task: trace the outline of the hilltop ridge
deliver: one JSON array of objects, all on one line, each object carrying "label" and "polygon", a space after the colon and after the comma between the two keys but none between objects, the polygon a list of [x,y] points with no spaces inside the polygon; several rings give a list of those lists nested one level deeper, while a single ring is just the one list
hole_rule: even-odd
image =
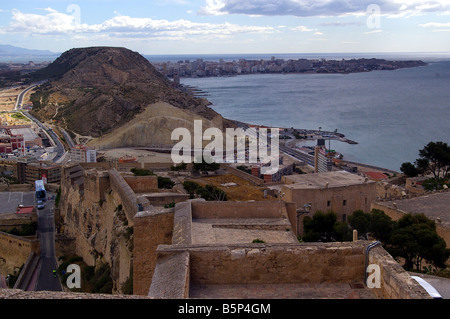
[{"label": "hilltop ridge", "polygon": [[[54,120],[67,129],[78,134],[95,138],[111,133],[116,129],[123,126],[148,108],[159,102],[163,102],[189,113],[194,117],[198,117],[223,125],[222,117],[212,109],[208,107],[211,103],[205,99],[196,97],[173,87],[171,82],[166,77],[156,70],[148,60],[138,53],[125,48],[117,47],[89,47],[68,50],[48,66],[31,74],[28,81],[37,81],[48,79],[32,96],[33,108],[32,115],[44,121]],[[163,123],[167,128],[171,128],[170,120]]]}]

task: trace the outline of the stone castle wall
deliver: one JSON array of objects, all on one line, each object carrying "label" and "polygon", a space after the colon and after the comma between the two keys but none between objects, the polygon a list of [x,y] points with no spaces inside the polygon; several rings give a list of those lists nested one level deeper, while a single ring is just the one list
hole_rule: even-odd
[{"label": "stone castle wall", "polygon": [[380,246],[376,246],[369,251],[368,258],[368,264],[377,264],[380,268],[381,281],[380,279],[380,288],[373,289],[374,293],[380,298],[389,299],[429,299],[430,297],[426,291],[408,274],[404,270],[387,252],[387,251]]},{"label": "stone castle wall", "polygon": [[39,240],[35,238],[31,238],[15,236],[4,232],[0,232],[0,275],[5,277],[9,274],[12,274],[20,268],[26,261],[29,255],[33,252],[39,254],[40,249]]},{"label": "stone castle wall", "polygon": [[58,227],[64,236],[64,240],[75,250],[71,253],[81,256],[88,265],[93,266],[99,263],[107,263],[111,268],[111,275],[114,284],[113,293],[121,292],[122,285],[131,276],[132,242],[132,236],[130,232],[133,220],[129,216],[137,210],[137,205],[130,205],[130,199],[119,185],[125,184],[131,190],[121,176],[115,171],[84,170],[82,174],[83,182],[79,180],[75,182],[66,175],[61,181],[61,198],[58,218],[63,224]]},{"label": "stone castle wall", "polygon": [[364,263],[363,246],[348,243],[330,244],[309,244],[267,244],[218,247],[196,248],[188,249],[190,256],[190,282],[201,284],[234,284],[259,283],[263,284],[296,283],[343,283],[360,281],[364,274]]},{"label": "stone castle wall", "polygon": [[192,201],[193,218],[271,218],[283,218],[283,210],[285,215],[286,213],[284,208],[286,203],[279,201],[267,201],[259,202],[261,201],[249,202],[214,202]]},{"label": "stone castle wall", "polygon": [[160,211],[145,211],[137,213],[134,219],[134,240],[133,263],[133,293],[139,295],[147,295],[152,281],[153,274],[155,270],[157,258],[156,251],[159,244],[171,244],[173,235],[174,223],[174,209],[167,209]]},{"label": "stone castle wall", "polygon": [[131,189],[136,193],[144,193],[154,191],[158,191],[158,180],[156,175],[154,176],[123,176],[124,179]]},{"label": "stone castle wall", "polygon": [[132,222],[134,216],[138,210],[138,202],[136,194],[130,186],[122,176],[115,170],[109,170],[110,178],[110,186],[112,190],[116,195],[116,199],[121,201],[123,208],[128,220]]},{"label": "stone castle wall", "polygon": [[261,284],[281,284],[328,283],[332,284],[341,283],[356,283],[361,284],[365,280],[366,262],[366,255],[368,264],[379,266],[380,286],[364,288],[371,290],[376,297],[386,299],[430,299],[428,293],[413,279],[403,269],[381,246],[376,246],[367,253],[366,249],[370,243],[366,241],[354,242],[286,244],[266,244],[213,246],[179,245],[160,245],[157,251],[158,261],[149,294],[153,298],[189,298],[189,285],[230,285]]}]

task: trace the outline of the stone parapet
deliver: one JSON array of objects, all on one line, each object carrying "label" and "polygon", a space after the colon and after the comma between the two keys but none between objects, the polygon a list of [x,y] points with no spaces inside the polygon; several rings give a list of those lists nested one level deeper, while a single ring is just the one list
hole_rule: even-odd
[{"label": "stone parapet", "polygon": [[165,254],[163,253],[157,255],[159,260],[154,273],[155,280],[152,281],[148,296],[154,298],[175,298],[177,299],[189,297],[189,253],[185,251],[180,253],[170,254]]},{"label": "stone parapet", "polygon": [[163,244],[171,244],[174,226],[174,209],[169,209],[138,212],[133,219],[134,227],[133,271],[133,293],[140,295],[147,295],[149,290],[156,264],[157,259],[156,252],[158,245]]},{"label": "stone parapet", "polygon": [[25,264],[28,258],[31,253],[40,254],[40,246],[38,238],[30,238],[12,235],[4,232],[0,232],[0,274],[4,276],[11,274],[16,270],[17,270],[24,264]]},{"label": "stone parapet", "polygon": [[110,179],[110,185],[113,192],[117,193],[120,200],[123,208],[128,220],[132,221],[134,216],[138,210],[138,203],[137,196],[129,185],[125,180],[119,173],[117,170],[114,169],[109,171]]},{"label": "stone parapet", "polygon": [[368,258],[369,264],[375,264],[379,266],[381,278],[380,283],[380,288],[373,288],[374,293],[380,298],[389,299],[429,299],[431,298],[424,288],[417,283],[380,245],[376,247],[372,248],[368,254]]}]

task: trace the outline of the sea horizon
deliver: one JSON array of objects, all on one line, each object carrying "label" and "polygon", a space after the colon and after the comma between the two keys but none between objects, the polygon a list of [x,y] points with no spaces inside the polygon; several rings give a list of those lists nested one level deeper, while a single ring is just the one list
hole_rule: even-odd
[{"label": "sea horizon", "polygon": [[387,59],[391,58],[412,59],[425,58],[431,60],[450,60],[450,52],[369,52],[348,52],[322,53],[319,52],[315,53],[247,53],[225,54],[167,54],[169,55],[160,54],[154,55],[142,54],[151,62],[159,63],[164,62],[176,62],[182,60],[189,60],[202,59],[205,61],[218,61],[223,58],[226,61],[238,60],[241,58],[251,60],[269,60],[273,57],[281,59],[298,59],[302,58],[311,59],[319,59],[323,58],[328,59],[341,59],[364,58],[374,58]]},{"label": "sea horizon", "polygon": [[[371,58],[390,59],[388,58],[415,59],[424,58],[437,61],[450,59],[450,52],[440,51],[434,52],[327,52],[305,53],[237,53],[185,53],[173,54],[169,53],[165,54],[147,54],[138,52],[151,62],[157,63],[166,62],[176,62],[182,60],[191,60],[202,59],[205,61],[218,61],[223,58],[226,61],[230,61],[242,59],[255,60],[268,60],[273,57],[281,59],[298,59],[302,58],[311,59],[341,59],[364,58]],[[38,62],[55,61],[63,52],[52,55],[33,55],[11,56],[0,56],[0,63],[28,63],[29,61]]]}]

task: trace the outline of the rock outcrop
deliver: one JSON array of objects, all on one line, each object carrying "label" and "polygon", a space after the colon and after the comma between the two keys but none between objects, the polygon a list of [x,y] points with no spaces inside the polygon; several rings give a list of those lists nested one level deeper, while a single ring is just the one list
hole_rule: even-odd
[{"label": "rock outcrop", "polygon": [[[48,79],[31,98],[34,105],[32,114],[44,121],[52,119],[69,130],[84,136],[99,137],[112,133],[118,128],[126,126],[130,121],[142,121],[141,115],[148,123],[141,124],[150,127],[141,132],[163,128],[169,131],[181,124],[176,115],[181,114],[181,121],[186,121],[186,117],[196,117],[215,124],[222,129],[222,125],[233,126],[230,121],[223,120],[221,116],[209,107],[211,103],[205,99],[195,97],[172,86],[171,82],[156,70],[149,61],[138,53],[124,48],[110,47],[92,47],[68,50],[47,67],[32,74],[30,81]],[[125,145],[144,142],[142,137],[136,138],[135,129],[125,140]],[[153,136],[147,144],[165,144],[170,137],[159,133],[160,139]],[[152,112],[155,105],[157,105],[158,119],[150,119],[147,115]],[[126,146],[116,142],[114,146]],[[173,111],[175,107],[183,112]],[[165,110],[161,105],[168,106]]]}]

